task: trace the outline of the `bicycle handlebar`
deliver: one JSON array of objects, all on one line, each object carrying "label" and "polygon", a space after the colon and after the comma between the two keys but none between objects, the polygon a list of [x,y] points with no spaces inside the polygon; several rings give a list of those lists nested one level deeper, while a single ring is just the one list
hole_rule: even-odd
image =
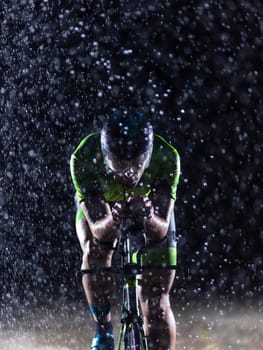
[{"label": "bicycle handlebar", "polygon": [[92,273],[106,273],[108,272],[128,274],[130,273],[134,274],[138,274],[142,273],[143,270],[142,267],[141,267],[136,264],[129,264],[131,265],[121,266],[102,267],[97,268],[85,269],[81,270],[81,273],[82,275]]},{"label": "bicycle handlebar", "polygon": [[[122,274],[125,276],[133,275],[137,275],[142,273],[147,270],[160,269],[164,269],[162,270],[169,269],[176,269],[176,265],[167,265],[164,260],[160,265],[150,265],[148,260],[144,266],[142,263],[138,263],[138,260],[133,260],[132,256],[135,251],[131,252],[129,247],[130,243],[129,233],[129,226],[132,220],[127,219],[122,221],[120,228],[121,233],[117,245],[114,249],[117,253],[118,252],[124,261],[123,260],[123,265],[115,265],[108,267],[97,267],[86,269],[81,270],[82,276],[86,274],[95,273],[109,273],[109,272],[113,273]],[[145,234],[141,234],[144,239],[144,249],[145,247]],[[138,255],[143,252],[141,250],[137,251]]]},{"label": "bicycle handlebar", "polygon": [[124,274],[136,274],[134,275],[140,274],[147,270],[161,269],[164,270],[175,270],[177,266],[167,266],[163,265],[157,266],[140,266],[137,264],[131,264],[129,265],[121,266],[101,267],[97,268],[85,269],[81,270],[81,274],[83,275],[93,273],[108,273],[110,272]]}]

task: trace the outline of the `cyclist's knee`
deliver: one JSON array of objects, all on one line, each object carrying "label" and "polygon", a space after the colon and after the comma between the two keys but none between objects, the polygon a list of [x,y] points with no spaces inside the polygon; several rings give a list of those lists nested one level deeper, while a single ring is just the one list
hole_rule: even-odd
[{"label": "cyclist's knee", "polygon": [[88,264],[89,248],[88,246],[87,248],[83,250],[82,259],[82,263],[81,268],[82,270],[87,269],[89,268]]},{"label": "cyclist's knee", "polygon": [[167,314],[170,309],[170,305],[169,294],[165,293],[162,293],[158,295],[152,295],[147,298],[144,303],[144,308],[146,315],[147,318],[152,319],[157,319],[161,320],[165,319]]},{"label": "cyclist's knee", "polygon": [[84,269],[93,268],[94,266],[98,267],[99,266],[109,266],[111,261],[112,253],[113,252],[109,249],[103,249],[102,247],[92,240],[88,240],[83,247],[82,264],[81,268]]}]

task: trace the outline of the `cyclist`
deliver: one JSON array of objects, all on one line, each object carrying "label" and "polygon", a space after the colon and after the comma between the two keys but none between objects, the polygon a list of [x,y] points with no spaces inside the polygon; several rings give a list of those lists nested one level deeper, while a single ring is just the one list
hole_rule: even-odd
[{"label": "cyclist", "polygon": [[[170,219],[173,213],[177,187],[180,171],[180,160],[176,149],[160,136],[154,133],[152,125],[143,119],[142,114],[135,111],[123,110],[114,113],[99,132],[91,133],[83,139],[71,156],[71,174],[77,197],[76,232],[83,252],[82,269],[110,266],[119,225],[122,217],[131,217],[135,227],[145,228],[148,247],[167,247],[174,244],[173,240],[169,232]],[[144,319],[148,340],[149,350],[175,350],[176,336],[176,329],[174,317],[170,306],[169,293],[173,283],[175,271],[171,269],[165,270],[156,269],[143,273],[139,288],[139,297]],[[82,281],[89,308],[96,325],[96,333],[92,342],[91,349],[98,350],[114,350],[113,329],[111,319],[111,302],[114,289],[114,280],[112,276],[104,273],[99,276],[95,274],[84,274]]]}]

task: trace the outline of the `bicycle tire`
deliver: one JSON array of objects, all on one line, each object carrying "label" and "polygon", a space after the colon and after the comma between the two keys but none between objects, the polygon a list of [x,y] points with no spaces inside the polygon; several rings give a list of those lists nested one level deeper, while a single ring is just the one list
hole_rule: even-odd
[{"label": "bicycle tire", "polygon": [[146,348],[143,341],[143,337],[142,330],[140,330],[138,325],[132,325],[134,326],[127,328],[124,337],[124,350],[146,350]]}]

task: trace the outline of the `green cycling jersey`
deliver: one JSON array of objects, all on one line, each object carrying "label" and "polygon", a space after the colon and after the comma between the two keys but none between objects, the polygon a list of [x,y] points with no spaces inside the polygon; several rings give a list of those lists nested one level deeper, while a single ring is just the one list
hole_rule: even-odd
[{"label": "green cycling jersey", "polygon": [[94,184],[99,186],[102,191],[105,201],[110,202],[114,202],[124,200],[132,196],[145,196],[150,194],[154,189],[154,185],[158,182],[164,182],[168,184],[170,189],[170,195],[173,200],[176,200],[176,193],[180,175],[180,158],[177,150],[162,137],[156,134],[154,136],[153,149],[151,159],[149,165],[145,170],[137,186],[133,188],[124,188],[122,184],[116,182],[111,173],[107,172],[101,148],[100,137],[100,132],[94,132],[85,137],[80,143],[71,156],[70,165],[72,180],[77,194],[77,198],[79,203],[85,199],[89,188]]}]

